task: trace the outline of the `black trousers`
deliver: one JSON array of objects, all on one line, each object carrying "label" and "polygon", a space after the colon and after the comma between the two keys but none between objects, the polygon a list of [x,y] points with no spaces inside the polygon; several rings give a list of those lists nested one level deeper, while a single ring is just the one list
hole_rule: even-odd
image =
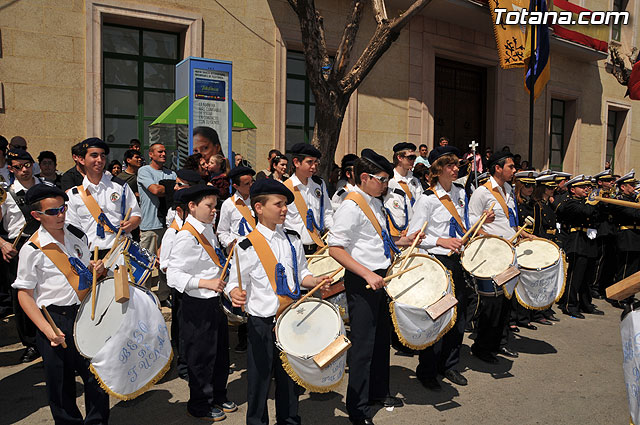
[{"label": "black trousers", "polygon": [[[15,319],[20,342],[26,347],[32,347],[36,348],[36,336],[37,328],[30,319],[24,312],[18,301],[17,290],[12,288],[11,290],[12,296],[13,310],[15,314]],[[6,278],[10,285],[14,282],[17,276],[18,262],[18,254],[10,262],[3,264],[6,271]],[[24,244],[29,239],[25,237],[21,237],[16,249],[19,251]],[[15,239],[9,240],[12,244]]]},{"label": "black trousers", "polygon": [[617,257],[615,239],[615,235],[609,235],[605,236],[599,237],[596,240],[598,246],[598,256],[596,264],[596,272],[593,284],[593,288],[602,295],[605,295],[607,287],[611,286],[614,282],[617,269]]},{"label": "black trousers", "polygon": [[435,378],[438,373],[442,374],[448,370],[453,368],[459,363],[460,355],[460,349],[462,344],[466,322],[466,303],[467,297],[466,290],[466,282],[464,278],[464,273],[460,263],[459,254],[449,257],[445,255],[436,255],[435,257],[451,272],[454,284],[456,298],[458,302],[456,309],[457,315],[454,327],[447,332],[440,340],[431,346],[426,348],[419,353],[419,363],[416,370],[416,374],[419,379]]},{"label": "black trousers", "polygon": [[269,421],[267,405],[268,393],[271,382],[272,372],[275,379],[276,424],[294,425],[301,424],[301,419],[298,413],[298,397],[301,389],[289,376],[283,368],[279,355],[279,350],[275,344],[276,339],[274,330],[275,326],[274,317],[264,318],[249,315],[247,324],[248,334],[248,351],[247,360],[248,392],[247,396],[248,404],[246,421],[247,425],[268,425]]},{"label": "black trousers", "polygon": [[178,373],[186,373],[188,368],[187,365],[184,340],[180,334],[180,321],[182,305],[182,294],[174,288],[171,288],[172,304],[172,316],[171,337],[172,345],[177,355],[177,365]]},{"label": "black trousers", "polygon": [[475,341],[471,348],[473,352],[487,354],[495,355],[498,351],[501,345],[504,345],[508,334],[507,329],[510,312],[510,301],[502,294],[497,296],[488,296],[480,295],[477,329],[477,336]]},{"label": "black trousers", "polygon": [[[65,335],[67,348],[57,347],[52,347],[47,337],[38,330],[36,336],[37,346],[43,359],[46,386],[49,404],[53,418],[56,424],[107,424],[109,419],[109,396],[102,389],[94,376],[89,369],[89,360],[83,357],[78,353],[73,336],[74,321],[79,307],[60,307],[52,305],[46,308],[55,323]],[[76,373],[80,376],[84,384],[86,415],[84,421],[81,413],[76,404],[76,386],[75,377]]]},{"label": "black trousers", "polygon": [[572,253],[567,255],[568,266],[566,291],[560,302],[561,308],[571,314],[579,313],[581,311],[591,311],[593,308],[591,304],[592,300],[589,285],[589,276],[588,272],[591,267],[595,265],[595,259],[584,256],[577,253]]},{"label": "black trousers", "polygon": [[[386,397],[389,393],[390,357],[389,348],[390,342],[391,322],[386,292],[382,289],[375,291],[366,288],[366,280],[347,270],[344,279],[351,326],[350,338],[353,345],[346,356],[349,367],[349,375],[346,402],[347,411],[350,418],[359,419],[372,416],[372,412],[368,402],[372,400]],[[386,275],[386,270],[376,270],[375,273],[381,276]]]},{"label": "black trousers", "polygon": [[640,270],[640,252],[636,251],[624,251],[618,253],[617,270],[615,277],[616,282],[621,280],[635,273]]},{"label": "black trousers", "polygon": [[318,245],[314,243],[314,244],[307,245],[303,245],[303,250],[304,248],[305,255],[310,255],[314,254],[317,250],[318,249]]},{"label": "black trousers", "polygon": [[202,299],[183,294],[182,301],[180,330],[184,343],[187,360],[189,378],[190,398],[187,405],[189,411],[197,415],[204,415],[216,404],[226,401],[227,385],[230,364],[229,357],[229,342],[227,318],[223,311],[218,297]]}]

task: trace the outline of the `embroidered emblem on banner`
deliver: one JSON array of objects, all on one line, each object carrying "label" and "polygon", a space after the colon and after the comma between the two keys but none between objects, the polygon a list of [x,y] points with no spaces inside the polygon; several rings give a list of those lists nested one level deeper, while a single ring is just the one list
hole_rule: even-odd
[{"label": "embroidered emblem on banner", "polygon": [[529,8],[529,0],[489,0],[489,4],[493,28],[500,60],[500,64],[502,69],[516,68],[525,66],[524,60],[525,42],[525,30],[524,26],[518,25],[510,25],[502,22],[496,26],[496,17],[495,8],[503,8],[510,12]]}]

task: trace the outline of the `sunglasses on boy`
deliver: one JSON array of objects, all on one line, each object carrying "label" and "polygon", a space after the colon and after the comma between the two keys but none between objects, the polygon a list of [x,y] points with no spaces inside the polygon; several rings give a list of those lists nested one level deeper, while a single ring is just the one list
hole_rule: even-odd
[{"label": "sunglasses on boy", "polygon": [[67,209],[67,204],[63,204],[62,206],[55,208],[50,208],[43,211],[36,211],[37,213],[46,215],[51,216],[56,216],[60,214],[65,212]]},{"label": "sunglasses on boy", "polygon": [[389,177],[385,177],[372,174],[368,173],[367,174],[371,177],[377,179],[379,182],[383,184],[388,182],[389,181]]}]

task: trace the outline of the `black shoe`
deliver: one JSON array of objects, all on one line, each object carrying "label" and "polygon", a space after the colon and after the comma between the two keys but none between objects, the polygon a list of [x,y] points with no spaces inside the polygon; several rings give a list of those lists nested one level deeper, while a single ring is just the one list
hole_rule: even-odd
[{"label": "black shoe", "polygon": [[462,386],[466,386],[468,383],[467,379],[458,371],[453,369],[450,369],[446,371],[445,370],[444,377],[453,383]]},{"label": "black shoe", "polygon": [[432,377],[430,378],[426,378],[420,379],[419,377],[419,380],[424,387],[429,390],[434,391],[441,391],[442,387],[440,383],[438,382],[437,378]]},{"label": "black shoe", "polygon": [[221,410],[217,408],[212,408],[207,412],[203,414],[197,414],[191,411],[187,407],[188,414],[196,418],[208,420],[212,420],[214,422],[221,421],[227,418],[226,417],[225,413]]},{"label": "black shoe", "polygon": [[576,312],[563,309],[563,311],[562,309],[563,314],[568,315],[574,318],[583,319],[585,319],[585,316],[579,312]]},{"label": "black shoe", "polygon": [[171,309],[172,307],[172,303],[169,298],[165,300],[160,302],[160,303],[162,307],[166,307]]},{"label": "black shoe", "polygon": [[350,419],[351,423],[355,425],[374,425],[374,423],[371,418],[361,418],[359,419]]},{"label": "black shoe", "polygon": [[37,359],[41,356],[37,348],[33,347],[27,347],[24,351],[20,359],[21,364],[22,363],[29,363]]},{"label": "black shoe", "polygon": [[500,347],[499,351],[498,349],[498,354],[508,357],[513,358],[518,358],[519,356],[520,355],[516,352],[511,350],[506,347]]},{"label": "black shoe", "polygon": [[237,345],[236,345],[234,349],[235,353],[239,353],[239,354],[248,352],[247,351],[247,342],[246,340],[244,341],[239,341]]},{"label": "black shoe", "polygon": [[388,396],[379,399],[375,399],[371,400],[371,404],[382,404],[384,408],[391,407],[403,407],[404,405],[403,401],[400,398],[392,396]]},{"label": "black shoe", "polygon": [[587,314],[599,315],[603,315],[606,314],[602,311],[594,307],[592,310],[586,311],[584,312]]},{"label": "black shoe", "polygon": [[509,330],[515,333],[519,333],[520,331],[521,330],[517,327],[519,326],[514,325],[510,325],[509,328]]},{"label": "black shoe", "polygon": [[178,374],[179,378],[184,380],[188,382],[189,380],[188,372],[184,371],[186,372],[179,372]]},{"label": "black shoe", "polygon": [[599,292],[595,291],[591,291],[591,295],[593,299],[602,299],[602,297]]},{"label": "black shoe", "polygon": [[214,402],[214,406],[219,409],[223,411],[225,413],[231,413],[237,411],[238,409],[237,405],[232,401],[226,400],[227,401],[219,402]]},{"label": "black shoe", "polygon": [[547,319],[548,320],[552,322],[558,322],[561,320],[554,315],[552,314],[548,316]]},{"label": "black shoe", "polygon": [[545,318],[542,318],[535,320],[535,322],[543,325],[552,326],[553,324],[549,319]]},{"label": "black shoe", "polygon": [[477,352],[472,350],[472,355],[485,362],[491,364],[497,364],[499,361],[496,357],[491,354],[483,352]]},{"label": "black shoe", "polygon": [[527,329],[533,330],[537,330],[537,326],[534,325],[530,323],[527,323],[525,324],[518,325]]}]

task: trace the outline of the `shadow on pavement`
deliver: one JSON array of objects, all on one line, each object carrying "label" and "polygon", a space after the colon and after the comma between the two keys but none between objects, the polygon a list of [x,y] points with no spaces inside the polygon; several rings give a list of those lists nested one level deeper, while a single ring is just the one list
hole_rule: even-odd
[{"label": "shadow on pavement", "polygon": [[[48,402],[44,377],[43,365],[40,360],[27,367],[0,380],[0,392],[3,396],[0,405],[1,417],[0,422],[9,424],[15,423],[28,417],[35,412],[44,407],[48,407]],[[79,388],[82,389],[82,385],[78,385]]]},{"label": "shadow on pavement", "polygon": [[483,361],[472,355],[471,356],[471,351],[469,346],[463,344],[461,348],[461,359],[460,364],[468,369],[482,373],[490,374],[495,379],[501,379],[513,377],[510,371],[513,365],[513,361],[502,356],[497,356],[499,362],[496,364],[490,364]]},{"label": "shadow on pavement", "polygon": [[20,359],[25,349],[21,344],[19,347],[12,351],[4,351],[0,352],[0,367],[11,366],[15,366],[21,364]]},{"label": "shadow on pavement", "polygon": [[[345,415],[347,414],[342,394],[335,392],[328,393],[310,393],[308,398],[300,401],[299,406],[299,415],[303,418],[314,418],[310,423],[320,423],[324,422],[339,425],[351,424],[347,417],[340,416],[336,416],[336,410]],[[349,378],[345,376],[345,379]]]},{"label": "shadow on pavement", "polygon": [[513,341],[509,344],[511,348],[520,353],[537,354],[549,354],[558,353],[554,346],[542,340],[539,340],[526,337],[521,334],[517,334],[519,335],[514,335]]},{"label": "shadow on pavement", "polygon": [[452,400],[459,395],[458,390],[447,381],[443,381],[441,378],[437,379],[441,382],[442,390],[438,392],[425,389],[415,375],[415,371],[401,366],[395,365],[391,367],[391,377],[392,395],[394,392],[393,387],[398,388],[405,398],[402,400],[408,405],[429,405],[441,411],[456,408],[462,405]]}]

